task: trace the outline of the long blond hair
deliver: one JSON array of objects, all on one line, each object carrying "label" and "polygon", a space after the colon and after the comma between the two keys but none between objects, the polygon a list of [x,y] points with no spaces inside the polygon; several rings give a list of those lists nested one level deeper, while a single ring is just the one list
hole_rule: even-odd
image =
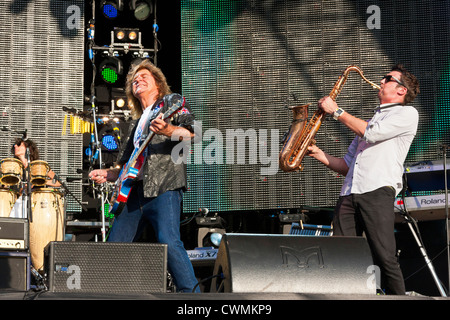
[{"label": "long blond hair", "polygon": [[170,88],[167,82],[166,78],[161,69],[155,66],[150,60],[146,59],[138,64],[131,67],[127,77],[126,85],[125,90],[128,101],[129,108],[131,109],[131,115],[133,119],[139,119],[143,112],[143,109],[139,100],[133,95],[133,91],[132,87],[134,78],[137,72],[143,69],[147,69],[151,74],[155,80],[156,85],[158,89],[158,99],[160,99],[166,95],[172,93]]}]

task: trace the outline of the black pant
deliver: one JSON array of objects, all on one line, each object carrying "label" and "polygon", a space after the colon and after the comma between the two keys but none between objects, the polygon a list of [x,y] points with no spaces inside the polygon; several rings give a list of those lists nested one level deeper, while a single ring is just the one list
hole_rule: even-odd
[{"label": "black pant", "polygon": [[337,204],[333,221],[333,234],[336,236],[362,236],[363,231],[367,239],[374,260],[374,264],[379,266],[381,273],[381,286],[386,290],[386,294],[405,294],[405,288],[403,276],[396,255],[396,243],[394,231],[394,223],[395,217],[394,210],[395,190],[391,187],[383,187],[376,190],[362,194],[352,194],[348,196],[340,197]]}]

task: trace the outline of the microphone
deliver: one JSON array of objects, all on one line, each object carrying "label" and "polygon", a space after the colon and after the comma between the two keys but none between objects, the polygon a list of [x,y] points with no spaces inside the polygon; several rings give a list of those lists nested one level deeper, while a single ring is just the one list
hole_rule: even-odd
[{"label": "microphone", "polygon": [[207,208],[199,208],[199,212],[205,215],[207,215],[209,213],[209,209]]}]

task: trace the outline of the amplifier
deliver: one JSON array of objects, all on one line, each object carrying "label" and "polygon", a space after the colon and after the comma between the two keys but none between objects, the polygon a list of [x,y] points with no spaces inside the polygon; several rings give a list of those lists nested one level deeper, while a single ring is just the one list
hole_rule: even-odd
[{"label": "amplifier", "polygon": [[167,244],[142,243],[96,242],[62,242],[52,242],[44,249],[45,263],[44,268],[48,275],[49,291],[54,292],[113,293],[165,293],[167,281]]},{"label": "amplifier", "polygon": [[0,249],[13,250],[27,250],[29,246],[29,227],[28,220],[20,218],[10,218],[2,217],[0,220]]},{"label": "amplifier", "polygon": [[28,291],[30,288],[30,254],[27,252],[22,252],[0,251],[0,289],[8,289],[22,291]]}]

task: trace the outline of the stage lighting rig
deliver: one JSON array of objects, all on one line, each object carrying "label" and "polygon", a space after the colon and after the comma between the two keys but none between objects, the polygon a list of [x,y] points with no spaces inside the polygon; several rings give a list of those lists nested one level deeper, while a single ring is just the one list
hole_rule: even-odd
[{"label": "stage lighting rig", "polygon": [[138,28],[121,28],[115,27],[114,30],[114,37],[111,42],[112,44],[123,43],[140,43],[141,41],[141,34]]},{"label": "stage lighting rig", "polygon": [[142,43],[142,35],[138,28],[123,28],[115,27],[110,33],[110,46],[93,46],[93,50],[100,51],[109,55],[110,56],[117,56],[119,53],[125,55],[129,53],[133,54],[133,58],[139,57],[141,58],[145,58],[149,57],[149,53],[152,52],[156,53],[156,49],[146,49]]}]

